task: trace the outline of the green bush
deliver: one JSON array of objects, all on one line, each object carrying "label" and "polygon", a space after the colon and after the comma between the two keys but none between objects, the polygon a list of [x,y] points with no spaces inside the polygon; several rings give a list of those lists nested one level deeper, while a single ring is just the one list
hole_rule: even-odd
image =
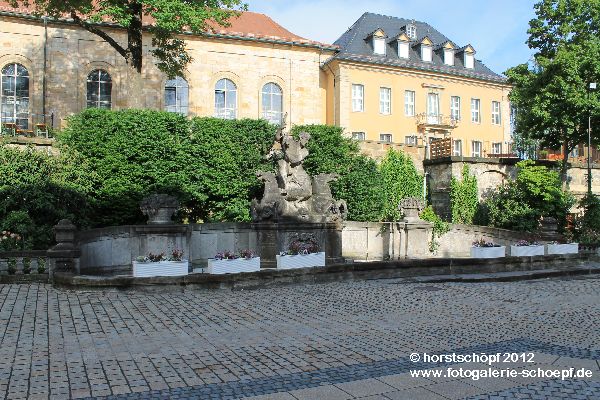
[{"label": "green bush", "polygon": [[541,217],[552,217],[558,220],[562,229],[565,224],[566,216],[573,203],[573,198],[571,194],[562,190],[560,178],[558,173],[543,166],[536,166],[533,161],[522,161],[517,164],[518,169],[516,179],[496,189],[484,203],[478,216],[478,220],[486,220],[490,226],[514,230],[531,231],[538,229]]},{"label": "green bush", "polygon": [[433,224],[432,234],[432,238],[429,244],[429,249],[431,253],[436,253],[440,243],[436,240],[439,238],[450,230],[450,224],[444,221],[436,214],[431,205],[428,205],[420,214],[420,218]]},{"label": "green bush", "polygon": [[382,178],[383,188],[385,200],[382,217],[384,221],[398,221],[402,216],[401,212],[398,207],[401,200],[408,197],[423,198],[423,176],[418,173],[411,157],[406,153],[389,149],[386,155],[382,161],[379,168]]},{"label": "green bush", "polygon": [[583,214],[575,220],[575,235],[580,242],[585,243],[600,243],[600,199],[595,194],[586,194],[580,201],[578,205]]},{"label": "green bush", "polygon": [[478,195],[477,180],[475,176],[471,175],[468,165],[464,165],[462,173],[462,180],[460,181],[454,177],[451,178],[450,202],[451,204],[452,222],[462,224],[472,224],[478,207]]}]

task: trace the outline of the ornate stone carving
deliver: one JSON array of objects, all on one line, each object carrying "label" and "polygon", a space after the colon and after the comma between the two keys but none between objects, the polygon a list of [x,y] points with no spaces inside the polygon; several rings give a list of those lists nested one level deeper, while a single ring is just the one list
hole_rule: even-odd
[{"label": "ornate stone carving", "polygon": [[280,146],[283,157],[277,161],[278,170],[276,175],[269,172],[258,172],[257,176],[264,184],[264,191],[261,199],[254,199],[251,204],[251,214],[254,221],[271,221],[292,220],[304,222],[336,222],[344,219],[347,214],[347,206],[344,200],[335,201],[328,183],[338,178],[336,174],[321,174],[311,178],[303,168],[303,160],[310,154],[306,147],[311,135],[307,133],[300,133],[298,140],[283,131],[283,124],[276,134],[276,140]]},{"label": "ornate stone carving", "polygon": [[419,198],[412,197],[410,198],[406,198],[400,201],[398,208],[404,215],[404,220],[408,222],[414,222],[421,221],[419,215],[424,207],[424,203],[423,199]]},{"label": "ornate stone carving", "polygon": [[175,197],[165,194],[154,194],[144,198],[140,204],[140,209],[144,215],[148,216],[148,224],[171,224],[172,222],[171,217],[179,210],[179,201]]}]

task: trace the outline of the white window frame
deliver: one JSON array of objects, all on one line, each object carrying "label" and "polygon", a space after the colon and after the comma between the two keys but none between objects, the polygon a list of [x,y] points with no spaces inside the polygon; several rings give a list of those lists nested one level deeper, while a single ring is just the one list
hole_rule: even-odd
[{"label": "white window frame", "polygon": [[[215,85],[215,117],[225,119],[236,119],[237,117],[238,98],[237,93],[237,86],[235,82],[230,79],[226,78],[222,78],[217,81]],[[223,94],[223,106],[221,107],[217,102],[217,98],[219,94]],[[222,81],[224,84],[225,88],[216,88]],[[228,87],[228,83],[232,83],[232,87]],[[233,102],[227,101],[233,97]],[[228,107],[228,104],[233,104],[233,107]]]},{"label": "white window frame", "polygon": [[352,84],[352,112],[364,112],[364,85],[360,84]]},{"label": "white window frame", "polygon": [[385,143],[392,143],[393,139],[393,138],[392,134],[386,133],[381,133],[380,136],[379,141]]},{"label": "white window frame", "polygon": [[416,95],[415,91],[409,90],[405,90],[405,102],[404,106],[405,112],[405,116],[407,116],[411,117],[415,115],[415,101]]},{"label": "white window frame", "polygon": [[460,121],[461,119],[461,100],[460,96],[451,96],[451,106],[450,113],[451,119],[455,120],[456,121]]},{"label": "white window frame", "polygon": [[474,68],[474,54],[465,52],[464,55],[464,60],[465,68],[472,69]]},{"label": "white window frame", "polygon": [[480,124],[481,122],[481,100],[477,98],[471,98],[471,122],[473,123]]},{"label": "white window frame", "polygon": [[[169,80],[165,83],[165,99],[164,110],[168,112],[178,113],[187,116],[189,109],[189,85],[187,81],[182,77],[178,76],[173,79]],[[167,104],[167,92],[173,92],[175,96],[174,97],[175,104]]]},{"label": "white window frame", "polygon": [[409,135],[405,136],[405,145],[410,146],[417,146],[418,144],[418,136],[416,135]]},{"label": "white window frame", "polygon": [[421,58],[423,62],[432,62],[433,54],[432,47],[427,45],[421,45]]},{"label": "white window frame", "polygon": [[408,24],[406,28],[406,32],[407,36],[411,39],[416,39],[417,35],[416,30],[416,26],[411,24]]},{"label": "white window frame", "polygon": [[380,87],[380,114],[385,115],[390,115],[391,113],[391,88],[385,87]]},{"label": "white window frame", "polygon": [[460,139],[455,139],[457,140],[453,140],[453,146],[452,153],[453,151],[453,156],[458,156],[458,157],[462,156],[462,140]]},{"label": "white window frame", "polygon": [[274,82],[268,82],[263,85],[261,92],[261,102],[262,118],[275,125],[281,125],[283,121],[283,90],[280,85]]},{"label": "white window frame", "polygon": [[497,125],[501,125],[501,111],[500,102],[496,101],[492,101],[492,124]]},{"label": "white window frame", "polygon": [[375,55],[386,55],[386,41],[384,37],[380,37],[374,36],[373,39],[373,51]]},{"label": "white window frame", "polygon": [[471,156],[474,157],[482,157],[482,143],[483,142],[474,140],[470,143],[472,143],[472,147]]},{"label": "white window frame", "polygon": [[444,49],[444,63],[449,66],[453,66],[454,65],[454,61],[455,55],[454,50],[450,49]]},{"label": "white window frame", "polygon": [[502,142],[493,142],[492,145],[492,154],[502,154]]},{"label": "white window frame", "polygon": [[410,51],[409,42],[399,41],[398,44],[398,53],[399,57],[405,59],[409,59],[410,57]]},{"label": "white window frame", "polygon": [[352,137],[354,140],[361,141],[365,141],[366,139],[366,133],[364,132],[352,132]]}]

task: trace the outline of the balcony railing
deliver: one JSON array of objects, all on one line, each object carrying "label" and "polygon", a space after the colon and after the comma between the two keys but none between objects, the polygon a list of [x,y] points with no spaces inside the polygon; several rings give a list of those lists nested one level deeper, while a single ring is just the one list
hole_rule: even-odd
[{"label": "balcony railing", "polygon": [[422,113],[416,115],[417,125],[424,126],[442,127],[448,129],[454,128],[458,125],[458,121],[450,116],[439,114],[434,114]]}]

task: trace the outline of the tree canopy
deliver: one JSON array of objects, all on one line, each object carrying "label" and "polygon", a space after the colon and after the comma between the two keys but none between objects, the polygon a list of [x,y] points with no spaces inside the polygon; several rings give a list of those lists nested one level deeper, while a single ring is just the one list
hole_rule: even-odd
[{"label": "tree canopy", "polygon": [[[12,7],[32,6],[37,14],[57,18],[68,18],[84,29],[100,37],[115,49],[126,61],[130,67],[140,73],[142,69],[142,38],[145,31],[151,34],[153,47],[150,51],[157,61],[156,66],[171,78],[183,74],[184,69],[191,59],[185,48],[185,44],[181,34],[187,32],[198,34],[209,31],[216,25],[227,26],[229,18],[248,6],[240,0],[8,0]],[[108,26],[124,28],[127,32],[127,44],[120,42]]]}]

